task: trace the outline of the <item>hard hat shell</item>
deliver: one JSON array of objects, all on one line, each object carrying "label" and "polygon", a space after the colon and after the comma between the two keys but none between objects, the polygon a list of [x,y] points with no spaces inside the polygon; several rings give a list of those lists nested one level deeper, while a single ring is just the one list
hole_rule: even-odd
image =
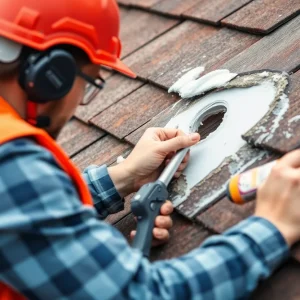
[{"label": "hard hat shell", "polygon": [[69,44],[80,48],[86,52],[92,63],[107,66],[131,77],[135,77],[135,74],[120,60],[121,48],[121,43],[119,39],[119,27],[120,23],[119,10],[115,0],[14,0],[4,1],[0,1],[0,35],[17,43],[42,51],[54,46],[61,44]]}]

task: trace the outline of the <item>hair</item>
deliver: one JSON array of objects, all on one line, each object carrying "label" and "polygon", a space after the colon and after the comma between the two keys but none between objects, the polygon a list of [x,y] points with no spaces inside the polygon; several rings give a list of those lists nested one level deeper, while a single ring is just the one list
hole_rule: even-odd
[{"label": "hair", "polygon": [[[33,49],[28,47],[24,46],[19,57],[13,62],[9,63],[0,63],[0,80],[6,80],[14,77],[18,74],[20,67],[20,66],[25,59],[31,54],[37,51]],[[90,63],[90,60],[87,54],[81,49],[77,47],[71,45],[65,44],[61,44],[44,51],[46,52],[53,49],[59,49],[64,50],[71,54],[77,62],[78,66],[82,66]]]}]

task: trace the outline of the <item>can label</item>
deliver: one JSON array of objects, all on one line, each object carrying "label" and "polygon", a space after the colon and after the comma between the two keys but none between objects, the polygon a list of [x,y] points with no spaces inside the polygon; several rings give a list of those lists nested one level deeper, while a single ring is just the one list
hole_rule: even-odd
[{"label": "can label", "polygon": [[276,161],[274,161],[267,164],[257,168],[247,171],[246,172],[239,175],[238,186],[239,192],[242,198],[245,202],[252,200],[256,197],[257,190],[262,183],[266,180],[270,173],[272,168],[276,163]]}]

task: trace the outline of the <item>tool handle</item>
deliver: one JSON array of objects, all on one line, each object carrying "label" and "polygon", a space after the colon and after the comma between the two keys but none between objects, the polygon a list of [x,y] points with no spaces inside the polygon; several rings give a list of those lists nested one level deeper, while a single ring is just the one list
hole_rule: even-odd
[{"label": "tool handle", "polygon": [[157,182],[146,184],[148,185],[143,186],[135,196],[131,203],[131,208],[133,213],[137,218],[137,231],[133,241],[132,246],[134,248],[140,249],[145,257],[149,257],[150,250],[152,241],[152,233],[154,226],[155,218],[159,215],[160,209],[163,203],[167,200],[168,196],[168,192],[166,187],[161,181],[155,181]]},{"label": "tool handle", "polygon": [[162,182],[167,186],[168,186],[183,160],[188,152],[190,148],[186,148],[179,150],[170,161],[168,165],[166,166],[164,170],[160,176],[158,180]]}]

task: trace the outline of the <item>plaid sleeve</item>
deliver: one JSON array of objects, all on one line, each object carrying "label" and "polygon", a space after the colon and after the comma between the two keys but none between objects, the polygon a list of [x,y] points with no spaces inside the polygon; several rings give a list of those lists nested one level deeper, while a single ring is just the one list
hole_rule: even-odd
[{"label": "plaid sleeve", "polygon": [[84,178],[88,185],[94,201],[94,205],[101,219],[106,218],[109,214],[113,214],[118,212],[124,209],[124,201],[119,194],[116,189],[108,173],[106,165],[98,166],[93,165],[84,170],[83,174]]},{"label": "plaid sleeve", "polygon": [[141,255],[140,251],[131,248],[123,237],[115,228],[96,218],[96,210],[82,205],[69,177],[57,166],[51,154],[32,142],[25,140],[19,140],[0,146],[0,281],[4,282],[19,291],[29,299],[65,299],[74,300],[85,299],[89,300],[124,299],[240,299],[247,298],[261,279],[267,278],[276,267],[285,260],[288,254],[288,248],[278,230],[268,221],[258,218],[250,218],[222,235],[210,238],[202,246],[186,255],[172,260],[156,262],[152,264]]}]

